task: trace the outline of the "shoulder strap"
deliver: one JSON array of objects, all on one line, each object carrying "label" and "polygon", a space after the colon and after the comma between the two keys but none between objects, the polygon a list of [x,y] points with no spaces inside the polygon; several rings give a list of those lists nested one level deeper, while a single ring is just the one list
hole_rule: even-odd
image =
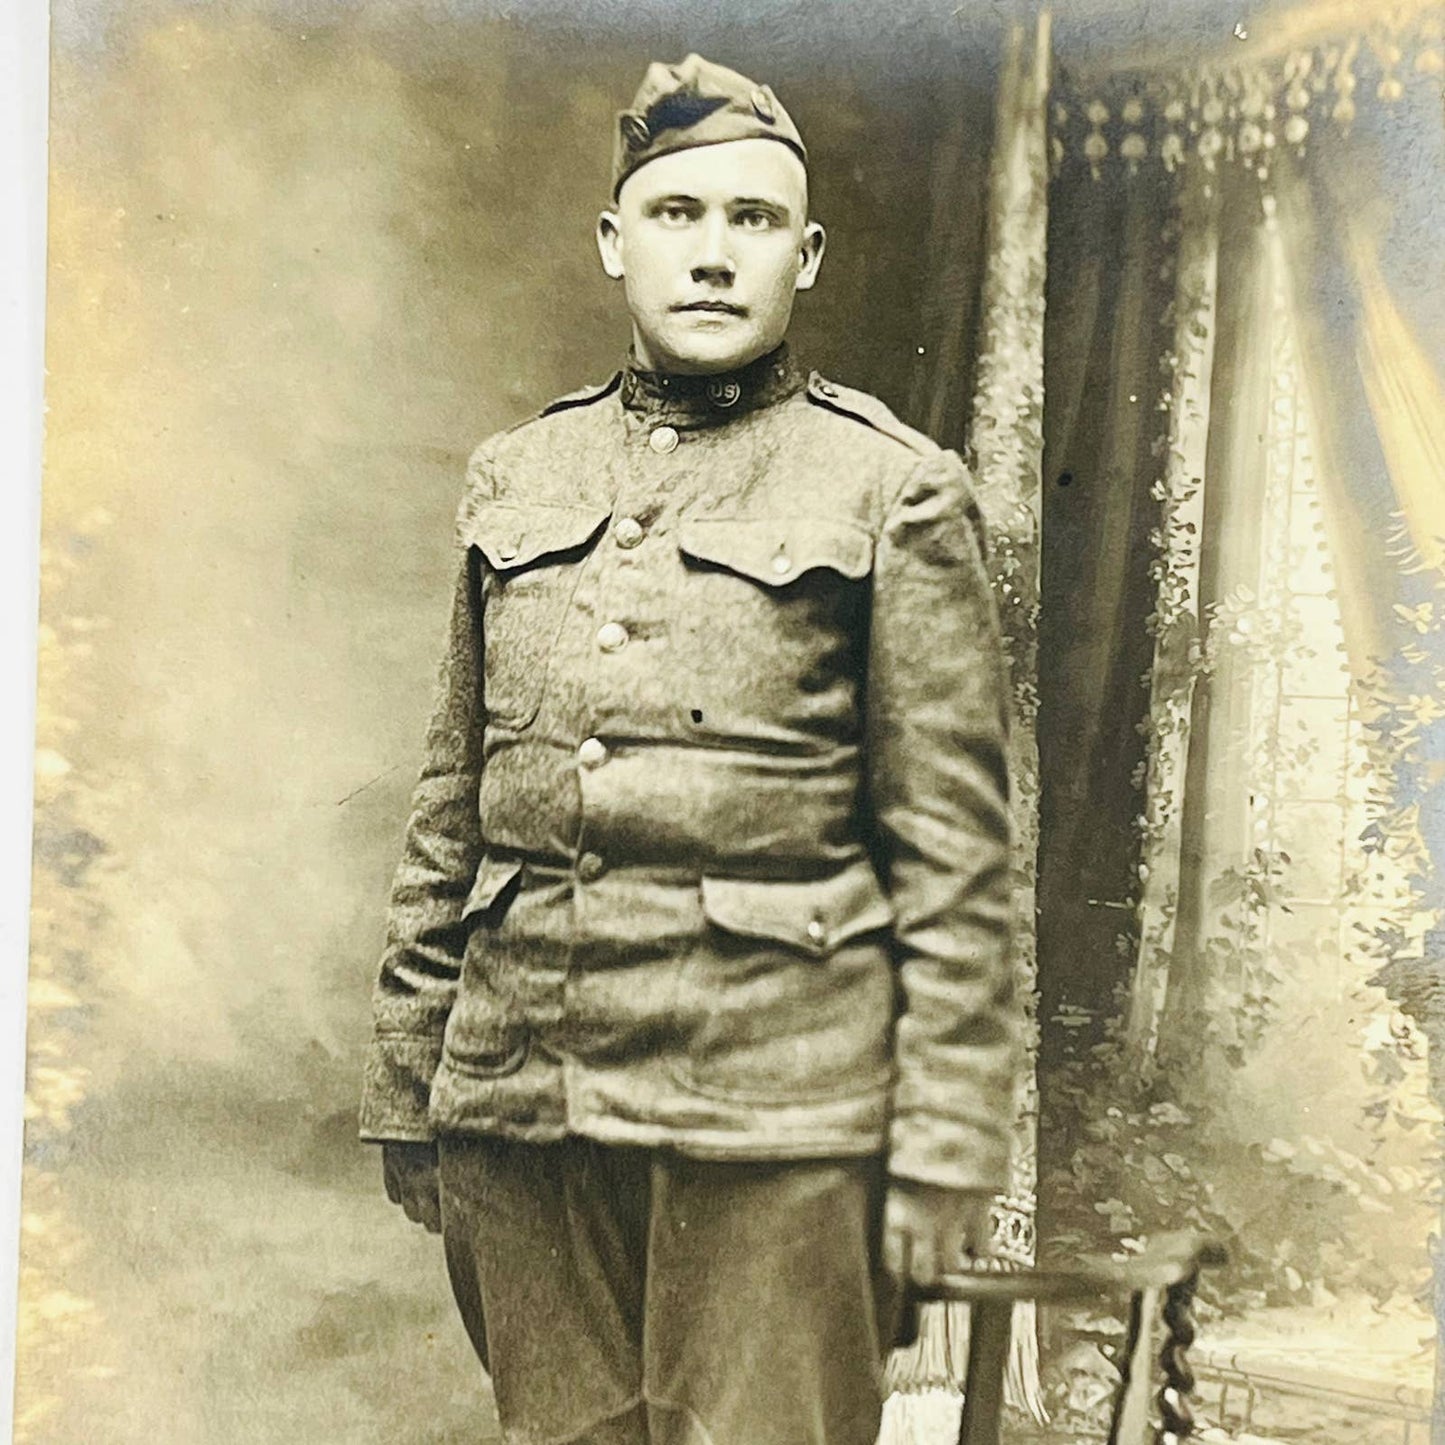
[{"label": "shoulder strap", "polygon": [[573,407],[588,405],[608,395],[619,386],[622,372],[616,372],[605,382],[585,386],[555,399],[542,408],[538,415],[544,416]]},{"label": "shoulder strap", "polygon": [[621,372],[617,372],[605,382],[585,386],[557,398],[547,404],[539,410],[505,427],[494,436],[495,440],[529,426],[543,417],[572,408],[589,405],[611,394],[620,384]]},{"label": "shoulder strap", "polygon": [[810,374],[807,391],[810,401],[865,424],[922,454],[931,454],[939,450],[938,445],[923,433],[906,425],[877,397],[826,379],[815,372]]}]

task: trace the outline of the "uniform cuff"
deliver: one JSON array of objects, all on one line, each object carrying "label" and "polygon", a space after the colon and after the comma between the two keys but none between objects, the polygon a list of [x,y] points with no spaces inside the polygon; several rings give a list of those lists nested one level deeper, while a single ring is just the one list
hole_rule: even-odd
[{"label": "uniform cuff", "polygon": [[434,1136],[427,1117],[432,1082],[441,1061],[441,1040],[400,1036],[374,1038],[366,1058],[359,1124],[360,1137],[367,1141],[428,1141]]},{"label": "uniform cuff", "polygon": [[1009,1140],[996,1129],[973,1125],[961,1120],[918,1116],[897,1116],[892,1122],[889,1139],[888,1172],[895,1177],[954,1190],[994,1194],[1007,1191],[1009,1180]]}]

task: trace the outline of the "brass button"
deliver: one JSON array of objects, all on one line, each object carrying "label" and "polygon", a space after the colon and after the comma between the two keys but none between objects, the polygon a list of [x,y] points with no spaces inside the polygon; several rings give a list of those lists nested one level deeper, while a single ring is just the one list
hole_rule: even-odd
[{"label": "brass button", "polygon": [[622,624],[614,621],[602,624],[596,635],[598,644],[601,649],[608,652],[615,652],[625,646],[629,639],[628,631]]},{"label": "brass button", "polygon": [[815,945],[821,945],[825,940],[827,935],[825,926],[820,918],[814,917],[808,922],[806,930],[808,939]]},{"label": "brass button", "polygon": [[649,437],[649,445],[653,451],[659,454],[667,454],[675,450],[679,441],[679,435],[677,429],[668,425],[662,425],[652,431]]},{"label": "brass button", "polygon": [[734,379],[723,380],[715,379],[708,384],[707,393],[712,403],[719,408],[727,408],[735,405],[741,396],[742,386]]},{"label": "brass button", "polygon": [[771,565],[773,572],[781,576],[790,573],[793,565],[791,559],[782,552],[773,557]]},{"label": "brass button", "polygon": [[750,103],[755,115],[766,124],[775,124],[776,117],[770,96],[764,88],[760,87],[753,90],[750,97]]},{"label": "brass button", "polygon": [[828,382],[824,381],[817,384],[817,391],[823,396],[830,399],[836,399],[838,395],[838,390],[836,386]]},{"label": "brass button", "polygon": [[638,545],[644,536],[644,529],[642,525],[635,517],[625,516],[616,521],[614,532],[615,538],[619,546],[630,549]]},{"label": "brass button", "polygon": [[605,862],[601,856],[593,852],[584,852],[578,860],[577,869],[578,877],[585,882],[593,882],[600,878],[606,870]]},{"label": "brass button", "polygon": [[598,767],[607,760],[609,754],[606,745],[599,739],[595,737],[588,737],[578,746],[577,757],[580,764],[585,767],[592,768]]},{"label": "brass button", "polygon": [[515,559],[518,555],[519,551],[519,547],[514,544],[502,544],[497,549],[497,554],[500,561],[505,562],[509,562]]}]

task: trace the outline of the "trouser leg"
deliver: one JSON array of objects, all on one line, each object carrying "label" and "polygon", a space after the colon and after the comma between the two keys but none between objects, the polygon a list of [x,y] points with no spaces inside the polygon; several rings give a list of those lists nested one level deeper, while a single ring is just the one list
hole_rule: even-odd
[{"label": "trouser leg", "polygon": [[643,1151],[607,1148],[580,1138],[534,1146],[499,1139],[443,1140],[440,1153],[444,1238],[456,1302],[492,1381],[504,1439],[517,1445],[643,1445],[647,1437],[640,1399],[644,1287],[649,1185],[648,1156]]},{"label": "trouser leg", "polygon": [[659,1152],[653,1161],[643,1378],[653,1445],[874,1445],[883,1402],[882,1367],[894,1324],[894,1295],[878,1264],[882,1174],[877,1160],[768,1163],[701,1162]]},{"label": "trouser leg", "polygon": [[883,1357],[894,1325],[894,1298],[878,1265],[882,1175],[878,1160],[723,1163],[571,1139],[539,1147],[499,1140],[444,1141],[441,1153],[444,1232],[458,1305],[493,1381],[504,1438],[514,1445],[873,1445],[880,1424]]}]

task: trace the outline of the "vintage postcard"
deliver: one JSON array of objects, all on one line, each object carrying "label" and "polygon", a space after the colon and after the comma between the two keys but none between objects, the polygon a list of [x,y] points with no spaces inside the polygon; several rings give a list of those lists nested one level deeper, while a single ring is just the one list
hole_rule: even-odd
[{"label": "vintage postcard", "polygon": [[25,1121],[14,1439],[27,1445],[453,1445],[482,1441],[660,1445],[944,1445],[948,1442],[1182,1439],[1327,1445],[1445,1439],[1437,1361],[1445,851],[1445,8],[1434,1],[954,1],[51,0],[43,470]]}]

